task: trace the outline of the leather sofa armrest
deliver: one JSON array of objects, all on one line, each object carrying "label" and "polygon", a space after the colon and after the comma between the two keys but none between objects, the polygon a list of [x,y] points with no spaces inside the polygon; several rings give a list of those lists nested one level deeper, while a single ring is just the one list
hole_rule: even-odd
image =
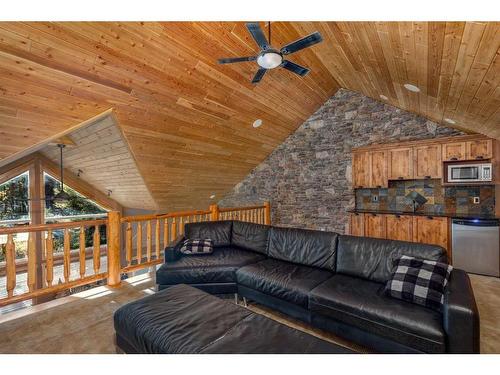
[{"label": "leather sofa armrest", "polygon": [[450,279],[445,291],[443,311],[443,324],[447,337],[447,352],[452,353],[480,353],[480,340],[479,315],[471,284],[469,277],[465,271],[458,269],[454,269],[450,275]]},{"label": "leather sofa armrest", "polygon": [[179,236],[174,240],[166,247],[164,251],[165,255],[165,262],[170,262],[178,260],[181,256],[180,249],[185,239],[183,235],[182,235],[180,236]]}]

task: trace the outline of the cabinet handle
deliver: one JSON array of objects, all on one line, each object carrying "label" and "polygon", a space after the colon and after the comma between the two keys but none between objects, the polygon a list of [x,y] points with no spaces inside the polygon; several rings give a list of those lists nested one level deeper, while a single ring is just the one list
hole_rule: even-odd
[{"label": "cabinet handle", "polygon": [[431,179],[431,176],[424,176],[425,179]]},{"label": "cabinet handle", "polygon": [[427,219],[431,220],[435,219],[431,216],[427,216]]},{"label": "cabinet handle", "polygon": [[459,159],[456,157],[451,157],[450,160],[452,161],[456,161]]},{"label": "cabinet handle", "polygon": [[377,185],[376,188],[380,188],[379,189],[383,187],[381,185]]},{"label": "cabinet handle", "polygon": [[404,180],[404,177],[400,177],[402,176],[398,177],[398,180]]},{"label": "cabinet handle", "polygon": [[374,213],[373,214],[372,212],[372,216],[375,217],[378,215]]},{"label": "cabinet handle", "polygon": [[476,156],[476,159],[479,160],[484,159],[484,157],[482,156]]},{"label": "cabinet handle", "polygon": [[401,216],[399,215],[395,215],[395,217],[399,219]]}]

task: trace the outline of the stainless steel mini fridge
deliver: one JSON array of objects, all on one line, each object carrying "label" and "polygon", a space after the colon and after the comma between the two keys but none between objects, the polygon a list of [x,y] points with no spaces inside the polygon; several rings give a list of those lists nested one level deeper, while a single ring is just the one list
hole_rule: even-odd
[{"label": "stainless steel mini fridge", "polygon": [[500,237],[499,233],[500,225],[499,220],[493,219],[452,219],[452,256],[453,266],[471,273],[500,277]]}]

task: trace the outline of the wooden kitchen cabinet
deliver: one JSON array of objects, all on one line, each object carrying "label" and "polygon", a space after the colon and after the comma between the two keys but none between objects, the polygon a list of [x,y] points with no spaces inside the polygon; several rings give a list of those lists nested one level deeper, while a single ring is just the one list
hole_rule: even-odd
[{"label": "wooden kitchen cabinet", "polygon": [[[441,246],[449,252],[449,218],[444,217],[413,216],[413,242],[432,244]],[[452,254],[448,254],[449,258]]]},{"label": "wooden kitchen cabinet", "polygon": [[364,230],[365,236],[369,237],[380,238],[386,238],[386,224],[385,215],[375,214],[364,214],[365,219],[364,222]]},{"label": "wooden kitchen cabinet", "polygon": [[451,143],[447,143],[442,145],[442,161],[459,161],[466,160],[466,142],[455,142]]},{"label": "wooden kitchen cabinet", "polygon": [[360,152],[353,154],[352,167],[352,172],[353,184],[354,188],[365,188],[370,186],[370,156],[369,152]]},{"label": "wooden kitchen cabinet", "polygon": [[413,240],[413,217],[406,215],[386,215],[386,239],[405,241],[412,242]]},{"label": "wooden kitchen cabinet", "polygon": [[419,179],[442,178],[442,149],[440,144],[433,144],[435,145],[418,146],[413,148],[414,160],[414,178]]},{"label": "wooden kitchen cabinet", "polygon": [[374,151],[370,152],[370,187],[377,188],[388,187],[388,162],[387,158],[388,156],[388,152],[384,150],[380,151]]},{"label": "wooden kitchen cabinet", "polygon": [[470,160],[474,160],[491,159],[493,155],[492,154],[492,139],[482,139],[480,140],[474,140],[466,142],[466,159]]},{"label": "wooden kitchen cabinet", "polygon": [[413,162],[413,147],[407,147],[405,148],[397,148],[388,150],[388,178],[392,180],[413,179],[414,175],[413,170],[414,163]]},{"label": "wooden kitchen cabinet", "polygon": [[365,235],[364,226],[364,217],[365,215],[361,213],[351,213],[350,218],[350,234],[354,236],[363,236]]}]

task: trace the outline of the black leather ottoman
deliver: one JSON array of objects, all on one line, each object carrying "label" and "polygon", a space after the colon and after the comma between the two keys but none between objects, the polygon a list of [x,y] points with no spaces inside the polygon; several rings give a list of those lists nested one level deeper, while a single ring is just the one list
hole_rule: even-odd
[{"label": "black leather ottoman", "polygon": [[172,354],[189,353],[291,353],[295,354],[306,353],[330,353],[345,354],[353,352],[337,345],[324,341],[260,315],[253,313],[247,309],[206,293],[195,288],[180,284],[120,307],[114,314],[117,347],[126,353],[168,353]]}]

